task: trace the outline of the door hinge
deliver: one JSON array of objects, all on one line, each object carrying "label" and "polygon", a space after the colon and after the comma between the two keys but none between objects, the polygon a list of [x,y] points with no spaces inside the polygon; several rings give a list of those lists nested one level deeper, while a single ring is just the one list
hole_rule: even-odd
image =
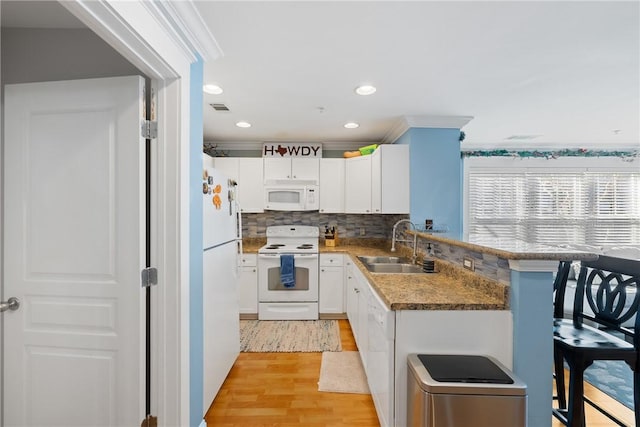
[{"label": "door hinge", "polygon": [[149,267],[141,270],[141,286],[145,288],[153,285],[157,285],[157,268]]},{"label": "door hinge", "polygon": [[153,139],[157,138],[158,129],[158,125],[156,121],[146,120],[141,121],[141,136],[146,139]]}]

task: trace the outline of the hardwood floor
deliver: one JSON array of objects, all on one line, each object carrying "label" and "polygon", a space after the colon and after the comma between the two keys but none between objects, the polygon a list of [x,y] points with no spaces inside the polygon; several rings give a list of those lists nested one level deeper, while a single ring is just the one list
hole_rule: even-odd
[{"label": "hardwood floor", "polygon": [[[630,427],[635,425],[633,411],[602,392],[587,382],[584,383],[585,395],[587,397],[607,411],[611,413],[623,422]],[[589,405],[585,403],[585,418],[587,427],[610,427],[619,425]],[[552,427],[560,427],[564,425],[554,417],[553,418]],[[568,384],[568,372],[565,370],[565,384]],[[555,400],[554,407],[557,407]],[[553,386],[555,391],[555,381]]]},{"label": "hardwood floor", "polygon": [[[322,353],[241,353],[217,396],[205,417],[208,427],[217,426],[360,426],[379,426],[377,415],[370,395],[318,392],[318,384]],[[339,320],[343,352],[357,350],[353,336],[347,320]]]},{"label": "hardwood floor", "polygon": [[[321,361],[321,353],[241,353],[205,417],[208,427],[257,426],[303,426],[307,427],[334,426],[379,426],[376,412],[370,395],[321,392],[317,390]],[[585,382],[585,392],[591,399],[614,413],[629,426],[633,426],[633,412]],[[617,425],[594,409],[586,405],[587,427],[611,427]],[[357,351],[353,336],[347,320],[339,320],[343,351]],[[558,420],[552,417],[552,427],[563,426]]]}]

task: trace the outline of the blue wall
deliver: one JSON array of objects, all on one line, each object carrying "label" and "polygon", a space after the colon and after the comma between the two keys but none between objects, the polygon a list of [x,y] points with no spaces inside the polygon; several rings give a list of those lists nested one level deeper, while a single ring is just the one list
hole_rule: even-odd
[{"label": "blue wall", "polygon": [[553,308],[550,302],[552,292],[553,272],[512,271],[510,282],[510,305],[513,317],[513,370],[518,377],[527,384],[528,406],[527,412],[528,426],[548,426],[551,418],[552,397],[549,391],[552,387],[552,375],[548,374],[553,362],[553,337],[551,332],[553,328]]},{"label": "blue wall", "polygon": [[433,219],[435,227],[446,224],[449,230],[448,237],[460,238],[462,234],[462,164],[460,154],[459,129],[441,128],[411,128],[394,143],[410,145],[410,215],[412,222],[419,226],[424,224],[425,218]]},{"label": "blue wall", "polygon": [[201,188],[202,184],[203,106],[203,61],[199,57],[197,62],[191,64],[190,87],[190,147],[189,151],[190,173],[190,214],[189,219],[190,229],[189,234],[190,266],[189,300],[190,298],[189,329],[190,333],[189,338],[190,346],[189,350],[190,376],[189,380],[190,390],[190,426],[195,427],[200,425],[204,411],[203,406],[203,309],[202,301],[203,295],[203,264],[202,257],[203,247],[202,224],[202,199]]}]

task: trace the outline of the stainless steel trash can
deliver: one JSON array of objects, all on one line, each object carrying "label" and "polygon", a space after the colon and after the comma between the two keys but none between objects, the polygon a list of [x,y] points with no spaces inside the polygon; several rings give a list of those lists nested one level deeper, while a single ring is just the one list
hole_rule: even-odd
[{"label": "stainless steel trash can", "polygon": [[407,426],[414,427],[525,427],[527,406],[526,385],[494,358],[489,356],[425,354],[409,354],[408,362]]}]

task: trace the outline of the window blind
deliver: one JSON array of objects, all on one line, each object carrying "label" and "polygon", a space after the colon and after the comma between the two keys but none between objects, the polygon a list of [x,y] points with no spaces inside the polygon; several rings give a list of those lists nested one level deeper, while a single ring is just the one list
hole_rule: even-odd
[{"label": "window blind", "polygon": [[471,168],[468,172],[467,230],[470,238],[477,242],[490,239],[506,238],[553,245],[572,243],[599,246],[614,244],[640,244],[640,172],[635,172],[551,171],[520,170],[502,172]]}]

